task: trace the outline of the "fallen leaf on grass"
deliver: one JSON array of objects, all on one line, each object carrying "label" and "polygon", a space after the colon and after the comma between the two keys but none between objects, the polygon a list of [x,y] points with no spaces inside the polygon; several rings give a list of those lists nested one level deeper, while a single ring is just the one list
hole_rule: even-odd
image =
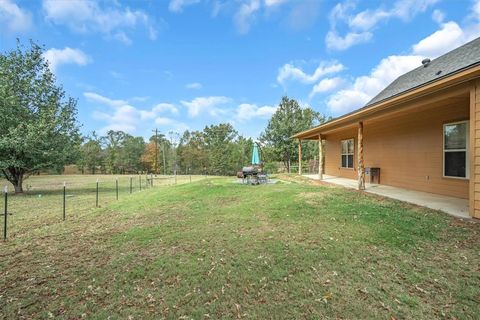
[{"label": "fallen leaf on grass", "polygon": [[362,288],[364,289],[357,289],[357,291],[364,294],[368,294],[367,288]]},{"label": "fallen leaf on grass", "polygon": [[240,319],[241,318],[240,311],[241,306],[240,305],[235,303],[235,305],[237,313],[237,319]]}]

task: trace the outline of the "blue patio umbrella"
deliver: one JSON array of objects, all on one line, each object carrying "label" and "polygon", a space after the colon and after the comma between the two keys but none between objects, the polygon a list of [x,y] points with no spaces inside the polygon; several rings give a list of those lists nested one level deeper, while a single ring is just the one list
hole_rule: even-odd
[{"label": "blue patio umbrella", "polygon": [[253,146],[252,156],[251,163],[253,165],[260,165],[260,157],[257,143],[254,143]]}]

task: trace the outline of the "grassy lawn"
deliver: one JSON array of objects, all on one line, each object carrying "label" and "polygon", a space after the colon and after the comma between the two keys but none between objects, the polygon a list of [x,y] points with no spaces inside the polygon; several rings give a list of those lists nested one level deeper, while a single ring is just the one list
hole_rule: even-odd
[{"label": "grassy lawn", "polygon": [[67,220],[61,221],[61,199],[58,192],[48,191],[48,185],[61,186],[62,178],[36,177],[29,181],[33,187],[30,196],[12,197],[11,235],[8,241],[0,244],[0,312],[4,319],[22,318],[155,319],[161,318],[206,319],[226,318],[271,319],[325,318],[340,319],[478,319],[480,312],[480,223],[454,219],[438,212],[339,188],[317,185],[298,178],[282,177],[282,181],[273,185],[249,186],[232,183],[233,178],[195,178],[196,182],[151,188],[128,195],[128,185],[123,180],[120,201],[115,201],[112,182],[102,195],[102,208],[94,208],[94,178],[72,177]]}]

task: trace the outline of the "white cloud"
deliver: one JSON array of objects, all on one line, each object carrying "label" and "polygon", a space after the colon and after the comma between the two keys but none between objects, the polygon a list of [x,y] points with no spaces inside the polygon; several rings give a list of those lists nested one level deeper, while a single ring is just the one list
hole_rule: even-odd
[{"label": "white cloud", "polygon": [[367,42],[372,38],[373,34],[370,32],[358,32],[360,33],[350,32],[343,36],[339,36],[336,31],[329,31],[325,39],[327,48],[337,50],[344,50],[359,43],[363,43]]},{"label": "white cloud", "polygon": [[[160,117],[159,114],[166,112],[177,114],[178,110],[173,104],[165,103],[158,104],[149,110],[147,109],[140,109],[130,104],[127,100],[119,99],[112,99],[93,92],[85,92],[84,96],[88,101],[100,104],[101,105],[110,107],[112,109],[104,110],[96,110],[91,114],[94,119],[106,122],[107,124],[100,132],[105,132],[109,130],[121,130],[130,133],[135,132],[138,126],[143,124],[147,121],[153,121],[157,124],[166,124],[166,117]],[[177,128],[181,128],[181,123],[172,119],[169,124],[173,127]],[[129,100],[134,100],[137,98],[133,98]]]},{"label": "white cloud", "polygon": [[103,96],[99,94],[92,92],[86,92],[82,95],[88,100],[93,102],[97,102],[111,107],[120,107],[124,105],[128,104],[128,102],[124,100],[115,99],[111,99]]},{"label": "white cloud", "polygon": [[308,74],[298,67],[296,67],[292,64],[286,64],[279,69],[277,77],[277,82],[283,85],[285,84],[287,80],[295,80],[299,81],[303,83],[312,83],[317,81],[323,76],[328,74],[337,73],[343,70],[344,66],[340,63],[334,61],[332,62],[320,62],[318,66],[312,74]]},{"label": "white cloud", "polygon": [[189,130],[189,126],[182,122],[178,121],[177,120],[165,117],[157,117],[154,121],[156,125],[161,126],[163,131],[167,131],[182,132],[186,130]]},{"label": "white cloud", "polygon": [[227,97],[223,96],[211,96],[209,97],[198,97],[190,101],[181,101],[181,104],[187,108],[189,117],[194,117],[198,116],[203,113],[206,113],[212,116],[217,116],[221,114],[225,113],[226,110],[218,108],[221,105],[223,105],[231,101],[231,99]]},{"label": "white cloud", "polygon": [[438,9],[435,9],[432,14],[432,19],[436,22],[440,24],[444,22],[445,16],[444,12]]},{"label": "white cloud", "polygon": [[[478,0],[471,8],[471,17],[465,21],[466,25],[463,28],[453,21],[442,23],[444,18],[440,12],[434,13],[432,17],[435,21],[440,22],[440,29],[426,37],[412,46],[411,54],[405,55],[398,55],[385,58],[367,75],[357,77],[345,88],[330,96],[327,100],[327,106],[334,115],[338,115],[361,107],[365,104],[399,76],[417,67],[421,66],[421,60],[426,57],[433,58],[437,57],[480,36],[480,15],[476,14],[480,12],[480,1]],[[405,1],[402,6],[397,3],[395,7],[397,11],[396,16],[407,19],[417,12],[424,10],[434,1],[423,1],[419,3],[419,7],[412,12],[408,12],[407,8],[413,3],[410,1]],[[343,14],[339,9],[340,15]]]},{"label": "white cloud", "polygon": [[284,3],[288,1],[289,0],[265,0],[264,3],[265,1],[265,6],[270,7],[277,6]]},{"label": "white cloud", "polygon": [[337,88],[343,84],[344,83],[344,79],[340,77],[335,77],[333,78],[327,78],[323,79],[313,87],[312,91],[310,93],[309,97],[310,99],[314,96],[319,93],[323,93],[331,91]]},{"label": "white cloud", "polygon": [[[204,2],[212,4],[212,11],[211,16],[216,17],[222,13],[228,14],[233,11],[233,23],[236,29],[239,34],[247,34],[255,23],[259,20],[270,20],[279,18],[291,27],[297,29],[312,25],[318,15],[321,2],[318,0],[304,0],[300,1],[284,0],[210,0]],[[279,8],[286,3],[290,3],[287,14],[280,14]],[[173,2],[179,2],[183,3],[187,0],[171,0],[170,5]],[[189,2],[195,0],[188,0]]]},{"label": "white cloud", "polygon": [[100,131],[104,133],[109,130],[121,130],[125,132],[131,133],[135,132],[140,120],[140,114],[138,110],[132,106],[128,105],[123,105],[119,107],[114,109],[113,112],[94,111],[92,115],[94,119],[103,121],[107,122],[107,126],[103,127]]},{"label": "white cloud", "polygon": [[170,112],[170,113],[174,114],[178,114],[179,110],[177,108],[174,104],[166,103],[161,103],[154,106],[152,110],[156,113]]},{"label": "white cloud", "polygon": [[435,58],[453,49],[462,45],[467,42],[472,40],[480,35],[480,25],[476,24],[466,27],[463,29],[455,22],[451,21],[442,24],[440,29],[422,40],[413,46],[413,53],[426,56],[430,58]]},{"label": "white cloud", "polygon": [[244,122],[253,118],[268,119],[274,114],[278,107],[273,107],[267,105],[260,107],[254,104],[249,104],[245,103],[239,105],[237,109],[235,118],[240,122]]},{"label": "white cloud", "polygon": [[421,65],[422,56],[409,55],[407,56],[390,56],[384,59],[373,69],[369,75],[357,77],[351,85],[345,89],[339,91],[328,98],[327,105],[331,112],[336,115],[348,112],[363,106],[395,79],[399,76]]},{"label": "white cloud", "polygon": [[249,32],[250,27],[254,20],[254,15],[260,8],[260,0],[249,0],[249,1],[241,4],[240,7],[234,16],[234,23],[237,29],[240,34],[245,34]]},{"label": "white cloud", "polygon": [[432,15],[433,20],[440,24],[440,29],[420,41],[411,47],[414,54],[426,56],[430,58],[435,58],[478,37],[480,36],[480,0],[476,0],[470,9],[470,14],[467,18],[463,27],[453,21],[444,22],[444,13],[436,9]]},{"label": "white cloud", "polygon": [[89,32],[99,32],[112,37],[125,43],[131,43],[125,32],[126,28],[132,29],[139,25],[143,25],[146,29],[150,38],[153,39],[156,37],[156,31],[149,16],[144,12],[140,10],[131,10],[129,7],[123,8],[119,6],[111,7],[101,7],[98,2],[89,0],[71,0],[67,1],[47,0],[43,0],[43,9],[47,20],[57,24],[67,25],[73,31],[82,33]]},{"label": "white cloud", "polygon": [[184,7],[199,3],[201,1],[199,0],[171,0],[169,4],[169,11],[178,13],[183,11]]},{"label": "white cloud", "polygon": [[74,49],[67,47],[63,49],[52,48],[44,52],[43,56],[48,62],[50,68],[52,72],[55,72],[58,66],[64,64],[74,64],[78,65],[83,66],[87,64],[91,61],[89,57],[82,51],[78,49]]},{"label": "white cloud", "polygon": [[7,31],[12,32],[22,32],[30,29],[32,24],[32,20],[31,13],[27,11],[22,9],[16,4],[10,0],[0,0],[0,28]]},{"label": "white cloud", "polygon": [[174,119],[172,119],[165,117],[157,117],[155,120],[155,124],[160,125],[170,125],[176,122]]},{"label": "white cloud", "polygon": [[201,89],[203,87],[201,83],[195,82],[194,83],[190,83],[186,85],[186,88],[189,89]]},{"label": "white cloud", "polygon": [[472,12],[474,17],[478,20],[480,20],[480,0],[476,0],[474,3],[474,4],[472,8]]},{"label": "white cloud", "polygon": [[132,40],[124,33],[126,32],[121,31],[116,33],[113,36],[113,38],[127,45],[131,45],[132,44]]},{"label": "white cloud", "polygon": [[295,5],[291,8],[288,16],[288,23],[292,28],[297,30],[305,28],[310,27],[314,24],[320,12],[319,7],[320,9],[322,2],[318,0],[306,0],[302,1],[294,1]]},{"label": "white cloud", "polygon": [[[407,21],[411,19],[416,15],[426,10],[439,0],[397,0],[389,10],[382,7],[374,9],[367,9],[356,14],[352,13],[356,6],[356,2],[348,0],[338,4],[330,11],[330,22],[331,26],[325,40],[327,48],[337,50],[344,50],[354,45],[370,41],[373,35],[372,31],[380,22],[395,18]],[[349,29],[344,36],[338,35],[337,27],[339,23],[345,23]]]},{"label": "white cloud", "polygon": [[134,97],[133,97],[129,99],[130,101],[139,102],[144,102],[146,101],[151,97],[147,96],[136,96]]}]

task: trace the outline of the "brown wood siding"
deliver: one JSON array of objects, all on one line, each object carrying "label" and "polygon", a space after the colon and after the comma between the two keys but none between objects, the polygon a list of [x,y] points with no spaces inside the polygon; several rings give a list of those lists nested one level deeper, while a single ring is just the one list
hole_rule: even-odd
[{"label": "brown wood siding", "polygon": [[[469,199],[469,182],[465,179],[443,178],[443,124],[445,123],[469,119],[469,100],[463,97],[455,100],[423,108],[413,109],[403,113],[398,113],[391,117],[376,120],[364,121],[364,159],[365,167],[379,167],[381,171],[380,178],[381,184]],[[340,140],[354,138],[356,143],[356,129],[346,129],[326,136],[325,165],[327,175],[334,175],[357,180],[356,164],[354,170],[340,168]],[[478,146],[480,149],[480,126],[477,134],[478,140]],[[479,182],[478,200],[480,201],[480,180]],[[478,160],[480,173],[480,154]],[[355,158],[357,150],[355,147]]]},{"label": "brown wood siding", "polygon": [[[357,132],[356,128],[352,128],[344,131],[333,134],[327,136],[325,142],[325,174],[343,177],[351,179],[357,179],[357,165],[355,160],[357,153],[357,137],[356,139]],[[341,140],[354,139],[354,144],[355,148],[354,155],[354,168],[341,168]]]},{"label": "brown wood siding", "polygon": [[470,164],[470,215],[477,218],[480,218],[480,81],[476,80],[472,85],[470,95],[470,116],[471,120],[470,135],[470,155],[471,153]]}]

